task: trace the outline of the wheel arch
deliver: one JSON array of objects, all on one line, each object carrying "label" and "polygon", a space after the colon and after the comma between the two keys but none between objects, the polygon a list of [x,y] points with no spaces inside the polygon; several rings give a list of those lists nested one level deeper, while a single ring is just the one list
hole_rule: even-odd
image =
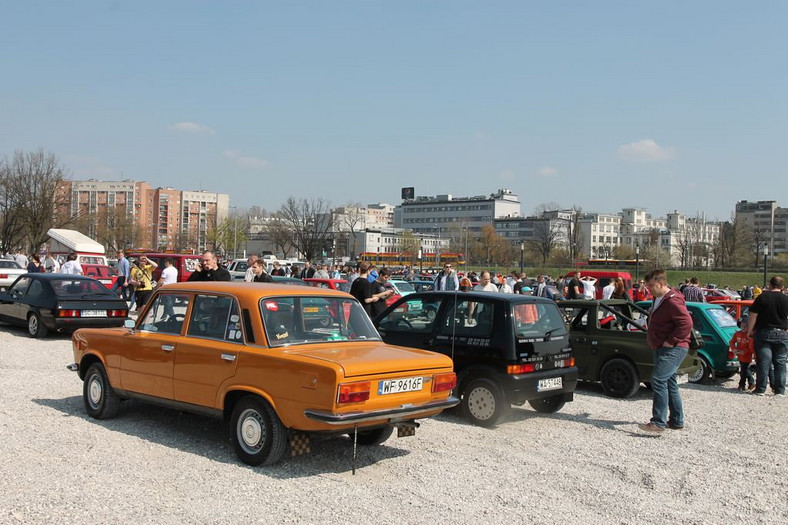
[{"label": "wheel arch", "polygon": [[496,371],[492,366],[483,364],[475,364],[466,367],[459,371],[457,371],[457,391],[461,392],[468,382],[480,378],[486,378],[498,384],[500,383],[495,379]]},{"label": "wheel arch", "polygon": [[84,380],[86,372],[92,365],[96,363],[100,363],[107,371],[107,367],[104,361],[97,354],[91,353],[87,353],[82,356],[79,365],[79,370],[78,374],[80,379]]},{"label": "wheel arch", "polygon": [[255,396],[260,398],[269,404],[278,417],[282,420],[281,416],[273,399],[268,393],[251,387],[234,387],[225,393],[220,406],[223,406],[223,420],[226,422],[230,420],[235,406],[242,398],[249,396]]}]

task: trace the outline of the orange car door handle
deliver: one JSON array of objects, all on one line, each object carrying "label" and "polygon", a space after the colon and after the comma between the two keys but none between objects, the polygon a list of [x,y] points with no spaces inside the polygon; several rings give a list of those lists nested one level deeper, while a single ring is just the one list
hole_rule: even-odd
[{"label": "orange car door handle", "polygon": [[236,359],[236,356],[231,354],[230,354],[225,353],[221,354],[221,359],[232,362],[233,361]]},{"label": "orange car door handle", "polygon": [[169,352],[173,351],[175,348],[175,346],[173,345],[162,345],[162,347],[161,347],[164,351]]}]

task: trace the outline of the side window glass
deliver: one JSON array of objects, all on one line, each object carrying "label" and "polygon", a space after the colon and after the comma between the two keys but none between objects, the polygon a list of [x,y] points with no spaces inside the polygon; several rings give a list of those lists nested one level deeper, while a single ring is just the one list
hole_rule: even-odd
[{"label": "side window glass", "polygon": [[31,280],[27,293],[27,294],[31,296],[37,296],[43,294],[43,286],[40,280]]},{"label": "side window glass", "polygon": [[240,314],[236,301],[232,297],[205,295],[196,295],[188,330],[188,335],[192,336],[240,343],[242,339],[242,334]]},{"label": "side window glass", "polygon": [[27,291],[30,284],[30,277],[21,277],[8,289],[8,293],[15,293],[20,296],[24,295]]},{"label": "side window glass", "polygon": [[492,335],[494,304],[482,301],[457,300],[455,309],[454,304],[446,305],[449,309],[441,329],[441,335],[451,336],[484,337],[489,337]]},{"label": "side window glass", "polygon": [[692,312],[690,312],[691,317],[693,321],[693,328],[700,331],[704,330],[704,324],[696,313]]},{"label": "side window glass", "polygon": [[425,333],[433,331],[436,316],[441,303],[441,299],[427,298],[414,298],[407,300],[385,317],[381,321],[379,325],[381,329],[392,331],[413,332],[421,332]]},{"label": "side window glass", "polygon": [[156,298],[139,326],[139,330],[179,335],[182,331],[185,317],[190,301],[189,294],[160,293]]}]

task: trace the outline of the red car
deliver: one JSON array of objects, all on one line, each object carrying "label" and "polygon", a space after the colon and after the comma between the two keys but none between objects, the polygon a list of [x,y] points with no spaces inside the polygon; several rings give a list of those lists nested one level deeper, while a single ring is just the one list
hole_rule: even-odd
[{"label": "red car", "polygon": [[739,300],[742,298],[737,293],[726,289],[714,288],[700,288],[707,302],[711,303],[715,303],[720,301]]},{"label": "red car", "polygon": [[108,288],[112,288],[117,280],[118,274],[116,270],[110,266],[98,264],[88,264],[82,263],[81,266],[83,270],[83,275],[96,279]]}]

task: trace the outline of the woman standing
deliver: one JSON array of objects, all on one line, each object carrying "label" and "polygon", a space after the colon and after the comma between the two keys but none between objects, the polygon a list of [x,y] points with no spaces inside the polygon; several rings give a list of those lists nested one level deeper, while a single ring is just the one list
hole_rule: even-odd
[{"label": "woman standing", "polygon": [[610,298],[617,299],[623,299],[631,302],[631,298],[627,290],[621,277],[617,277],[615,281],[615,287],[613,292]]},{"label": "woman standing", "polygon": [[39,255],[34,254],[30,256],[29,262],[27,266],[27,273],[35,273],[44,272],[45,270],[43,266],[40,261]]}]

